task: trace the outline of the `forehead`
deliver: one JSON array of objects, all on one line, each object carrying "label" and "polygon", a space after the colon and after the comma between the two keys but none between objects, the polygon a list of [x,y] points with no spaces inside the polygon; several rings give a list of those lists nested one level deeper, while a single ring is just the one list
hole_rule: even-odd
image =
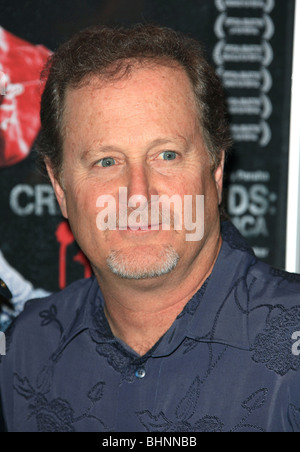
[{"label": "forehead", "polygon": [[139,96],[141,100],[150,95],[153,99],[154,94],[166,95],[170,103],[177,102],[179,99],[184,105],[188,105],[193,108],[196,107],[196,103],[192,85],[185,70],[177,64],[170,65],[166,65],[150,63],[128,65],[129,70],[124,69],[112,77],[93,75],[86,77],[79,87],[71,88],[67,88],[65,99],[65,110],[66,112],[74,99],[77,103],[81,97],[83,102],[88,97],[101,97],[103,102],[122,100],[124,95],[129,100],[132,98]]},{"label": "forehead", "polygon": [[68,89],[65,102],[64,121],[64,127],[66,135],[78,135],[84,130],[85,135],[89,134],[98,135],[105,131],[106,138],[112,138],[116,135],[120,139],[123,130],[125,135],[129,133],[136,138],[138,134],[144,134],[149,133],[161,135],[161,133],[191,133],[199,124],[196,103],[191,83],[184,69],[180,67],[159,65],[135,66],[122,77],[107,79],[96,76],[92,76],[79,88]]}]

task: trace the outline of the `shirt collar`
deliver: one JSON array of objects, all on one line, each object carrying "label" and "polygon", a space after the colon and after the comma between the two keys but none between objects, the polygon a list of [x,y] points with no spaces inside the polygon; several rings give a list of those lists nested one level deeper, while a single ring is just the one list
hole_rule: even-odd
[{"label": "shirt collar", "polygon": [[249,270],[257,261],[252,249],[233,225],[229,221],[222,223],[221,235],[223,240],[220,252],[212,272],[201,288],[192,298],[186,306],[182,313],[176,320],[167,334],[168,338],[167,344],[160,343],[153,356],[160,356],[170,354],[186,339],[190,339],[201,342],[218,343],[242,349],[249,350],[250,346],[248,334],[248,307],[249,299],[247,275]]},{"label": "shirt collar", "polygon": [[[247,274],[250,267],[255,264],[256,258],[252,250],[234,226],[229,222],[224,222],[221,230],[223,242],[220,252],[212,272],[201,288],[191,299],[168,331],[149,353],[153,357],[166,356],[170,354],[187,338],[197,341],[221,343],[243,349],[249,349],[247,322],[248,303]],[[85,302],[66,332],[65,336],[66,340],[65,346],[70,342],[72,338],[83,330],[88,328],[94,341],[98,343],[110,343],[119,342],[112,333],[104,313],[104,299],[96,279],[92,276],[91,283]]]},{"label": "shirt collar", "polygon": [[222,223],[222,235],[223,241],[221,250],[211,275],[202,301],[199,305],[196,313],[189,325],[187,336],[199,341],[216,342],[248,350],[250,346],[248,333],[249,287],[248,273],[250,268],[257,262],[255,255],[245,240],[230,222]]}]

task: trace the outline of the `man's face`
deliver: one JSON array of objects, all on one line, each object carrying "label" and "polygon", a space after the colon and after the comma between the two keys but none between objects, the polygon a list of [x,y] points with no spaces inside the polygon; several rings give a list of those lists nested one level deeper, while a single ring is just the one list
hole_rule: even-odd
[{"label": "man's face", "polygon": [[[162,66],[134,68],[130,76],[116,81],[102,81],[95,77],[85,86],[67,91],[64,116],[64,138],[63,189],[56,180],[54,186],[63,215],[68,218],[76,240],[91,262],[96,274],[104,277],[112,272],[126,278],[143,280],[175,271],[183,275],[204,256],[207,247],[218,239],[219,229],[218,207],[221,197],[223,168],[222,163],[212,175],[211,162],[204,143],[192,89],[184,70]],[[186,241],[187,231],[183,220],[181,230],[171,223],[170,230],[162,230],[162,213],[151,223],[151,210],[158,196],[164,195],[170,198],[175,195],[182,200],[184,212],[184,195],[192,195],[194,212],[190,213],[195,220],[196,195],[204,195],[205,211],[203,239],[194,241]],[[99,213],[109,205],[99,207],[99,196],[108,195],[114,197],[116,208],[116,229],[101,230],[97,221]],[[132,198],[141,211],[148,212],[148,222],[145,214],[139,217],[141,227],[120,227],[119,211],[125,208],[128,220],[134,209],[125,204],[124,197],[120,199],[120,186],[128,199]]]}]

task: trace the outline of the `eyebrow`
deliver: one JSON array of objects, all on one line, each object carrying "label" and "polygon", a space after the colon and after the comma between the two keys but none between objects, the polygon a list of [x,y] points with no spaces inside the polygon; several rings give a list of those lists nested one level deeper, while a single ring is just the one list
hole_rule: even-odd
[{"label": "eyebrow", "polygon": [[148,148],[150,149],[157,146],[166,144],[174,142],[182,142],[186,145],[188,145],[188,140],[184,137],[180,135],[176,137],[174,137],[158,138],[151,142],[151,143]]},{"label": "eyebrow", "polygon": [[117,147],[112,145],[108,145],[104,146],[101,146],[93,148],[92,148],[82,151],[80,158],[82,160],[87,160],[90,155],[102,153],[106,153],[112,151],[119,151],[121,150]]},{"label": "eyebrow", "polygon": [[[120,152],[124,152],[124,149],[116,145],[99,145],[99,147],[96,146],[92,148],[84,150],[81,155],[81,160],[86,160],[92,154],[108,153],[114,151]],[[182,143],[186,146],[190,145],[189,144],[189,140],[180,135],[175,137],[158,138],[149,143],[147,147],[148,151],[157,146],[158,146],[170,143],[178,142]]]}]

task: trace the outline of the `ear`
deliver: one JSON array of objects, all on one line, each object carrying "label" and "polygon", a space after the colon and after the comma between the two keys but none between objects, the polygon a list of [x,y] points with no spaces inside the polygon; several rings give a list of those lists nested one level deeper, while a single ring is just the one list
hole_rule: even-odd
[{"label": "ear", "polygon": [[50,179],[59,205],[63,216],[67,219],[68,217],[66,200],[65,191],[62,185],[61,181],[58,180],[54,174],[53,168],[49,162],[50,161],[45,161],[46,166],[48,174]]},{"label": "ear", "polygon": [[214,173],[214,177],[216,185],[218,196],[219,201],[219,205],[220,205],[222,201],[223,181],[224,171],[225,153],[223,150],[221,153],[221,156],[219,164]]}]

